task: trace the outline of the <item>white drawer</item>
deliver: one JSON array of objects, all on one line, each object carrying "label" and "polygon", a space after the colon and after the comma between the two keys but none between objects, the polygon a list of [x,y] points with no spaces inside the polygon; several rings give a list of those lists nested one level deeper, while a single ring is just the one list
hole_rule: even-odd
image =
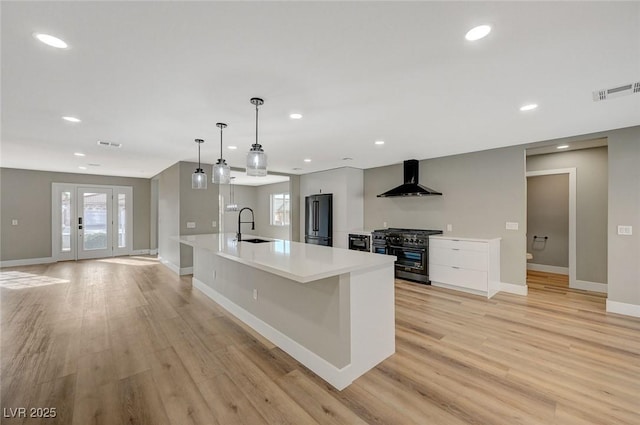
[{"label": "white drawer", "polygon": [[487,281],[487,272],[472,270],[454,268],[450,266],[438,265],[433,264],[429,268],[429,279],[433,281],[486,292],[488,290]]},{"label": "white drawer", "polygon": [[444,248],[464,250],[475,251],[482,251],[487,252],[488,248],[488,244],[485,242],[468,241],[452,239],[436,239],[432,238],[429,242],[430,247]]},{"label": "white drawer", "polygon": [[462,250],[458,248],[441,248],[431,246],[429,250],[429,260],[430,264],[449,266],[453,266],[461,268],[482,271],[488,271],[488,253],[485,251],[480,251]]}]

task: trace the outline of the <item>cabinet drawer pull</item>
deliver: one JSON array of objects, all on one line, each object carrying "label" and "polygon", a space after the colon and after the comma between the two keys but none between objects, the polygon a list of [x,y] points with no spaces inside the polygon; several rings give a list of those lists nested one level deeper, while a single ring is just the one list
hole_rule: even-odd
[{"label": "cabinet drawer pull", "polygon": [[461,250],[458,248],[452,248],[452,250],[457,251]]},{"label": "cabinet drawer pull", "polygon": [[450,266],[454,269],[460,269],[460,267],[454,266]]}]

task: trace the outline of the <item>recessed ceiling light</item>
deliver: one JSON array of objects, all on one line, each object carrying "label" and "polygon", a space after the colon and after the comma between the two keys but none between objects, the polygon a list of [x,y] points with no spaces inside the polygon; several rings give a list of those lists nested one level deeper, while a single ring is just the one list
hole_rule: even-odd
[{"label": "recessed ceiling light", "polygon": [[378,140],[374,142],[377,145],[384,145],[385,143],[385,142],[381,140]]},{"label": "recessed ceiling light", "polygon": [[33,36],[37,39],[43,43],[55,48],[64,49],[68,48],[68,44],[64,41],[56,37],[46,34],[38,33],[34,33]]},{"label": "recessed ceiling light", "polygon": [[520,111],[530,111],[535,109],[539,107],[538,106],[537,104],[528,104],[521,107],[520,106]]},{"label": "recessed ceiling light", "polygon": [[80,166],[77,168],[84,170],[88,169],[86,168],[88,167]]},{"label": "recessed ceiling light", "polygon": [[232,150],[236,150],[237,148],[237,146],[228,146],[228,149]]},{"label": "recessed ceiling light", "polygon": [[302,114],[298,113],[292,113],[291,115],[290,113],[290,118],[293,119],[300,119],[302,118]]},{"label": "recessed ceiling light", "polygon": [[81,122],[81,120],[75,117],[69,116],[63,116],[62,119],[73,123],[77,123]]},{"label": "recessed ceiling light", "polygon": [[557,149],[565,149],[569,148],[569,145],[561,145],[557,146]]},{"label": "recessed ceiling light", "polygon": [[84,157],[85,155],[84,153],[76,152],[75,151],[74,155],[80,157]]},{"label": "recessed ceiling light", "polygon": [[308,158],[303,160],[305,161],[303,162],[307,162],[308,163],[312,161],[312,160]]},{"label": "recessed ceiling light", "polygon": [[485,37],[491,32],[491,26],[487,25],[481,25],[473,28],[466,33],[465,38],[470,41],[476,41]]}]

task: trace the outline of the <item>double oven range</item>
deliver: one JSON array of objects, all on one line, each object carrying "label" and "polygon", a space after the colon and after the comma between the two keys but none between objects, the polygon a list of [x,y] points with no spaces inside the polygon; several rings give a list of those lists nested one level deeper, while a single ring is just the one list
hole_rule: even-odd
[{"label": "double oven range", "polygon": [[428,267],[429,235],[439,235],[443,232],[439,230],[388,228],[389,229],[374,230],[372,233],[372,252],[376,253],[392,255],[397,257],[395,264],[395,277],[401,278],[426,284],[430,284]]}]

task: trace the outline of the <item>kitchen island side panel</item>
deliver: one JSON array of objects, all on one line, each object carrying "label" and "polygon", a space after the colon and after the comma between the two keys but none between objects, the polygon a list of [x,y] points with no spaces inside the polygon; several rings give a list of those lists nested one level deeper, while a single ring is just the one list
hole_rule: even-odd
[{"label": "kitchen island side panel", "polygon": [[[238,262],[224,258],[207,249],[194,249],[194,277],[236,305],[293,340],[339,369],[349,365],[351,357],[350,336],[350,321],[348,295],[348,278],[336,276],[302,284]],[[258,292],[254,300],[254,290]]]}]

